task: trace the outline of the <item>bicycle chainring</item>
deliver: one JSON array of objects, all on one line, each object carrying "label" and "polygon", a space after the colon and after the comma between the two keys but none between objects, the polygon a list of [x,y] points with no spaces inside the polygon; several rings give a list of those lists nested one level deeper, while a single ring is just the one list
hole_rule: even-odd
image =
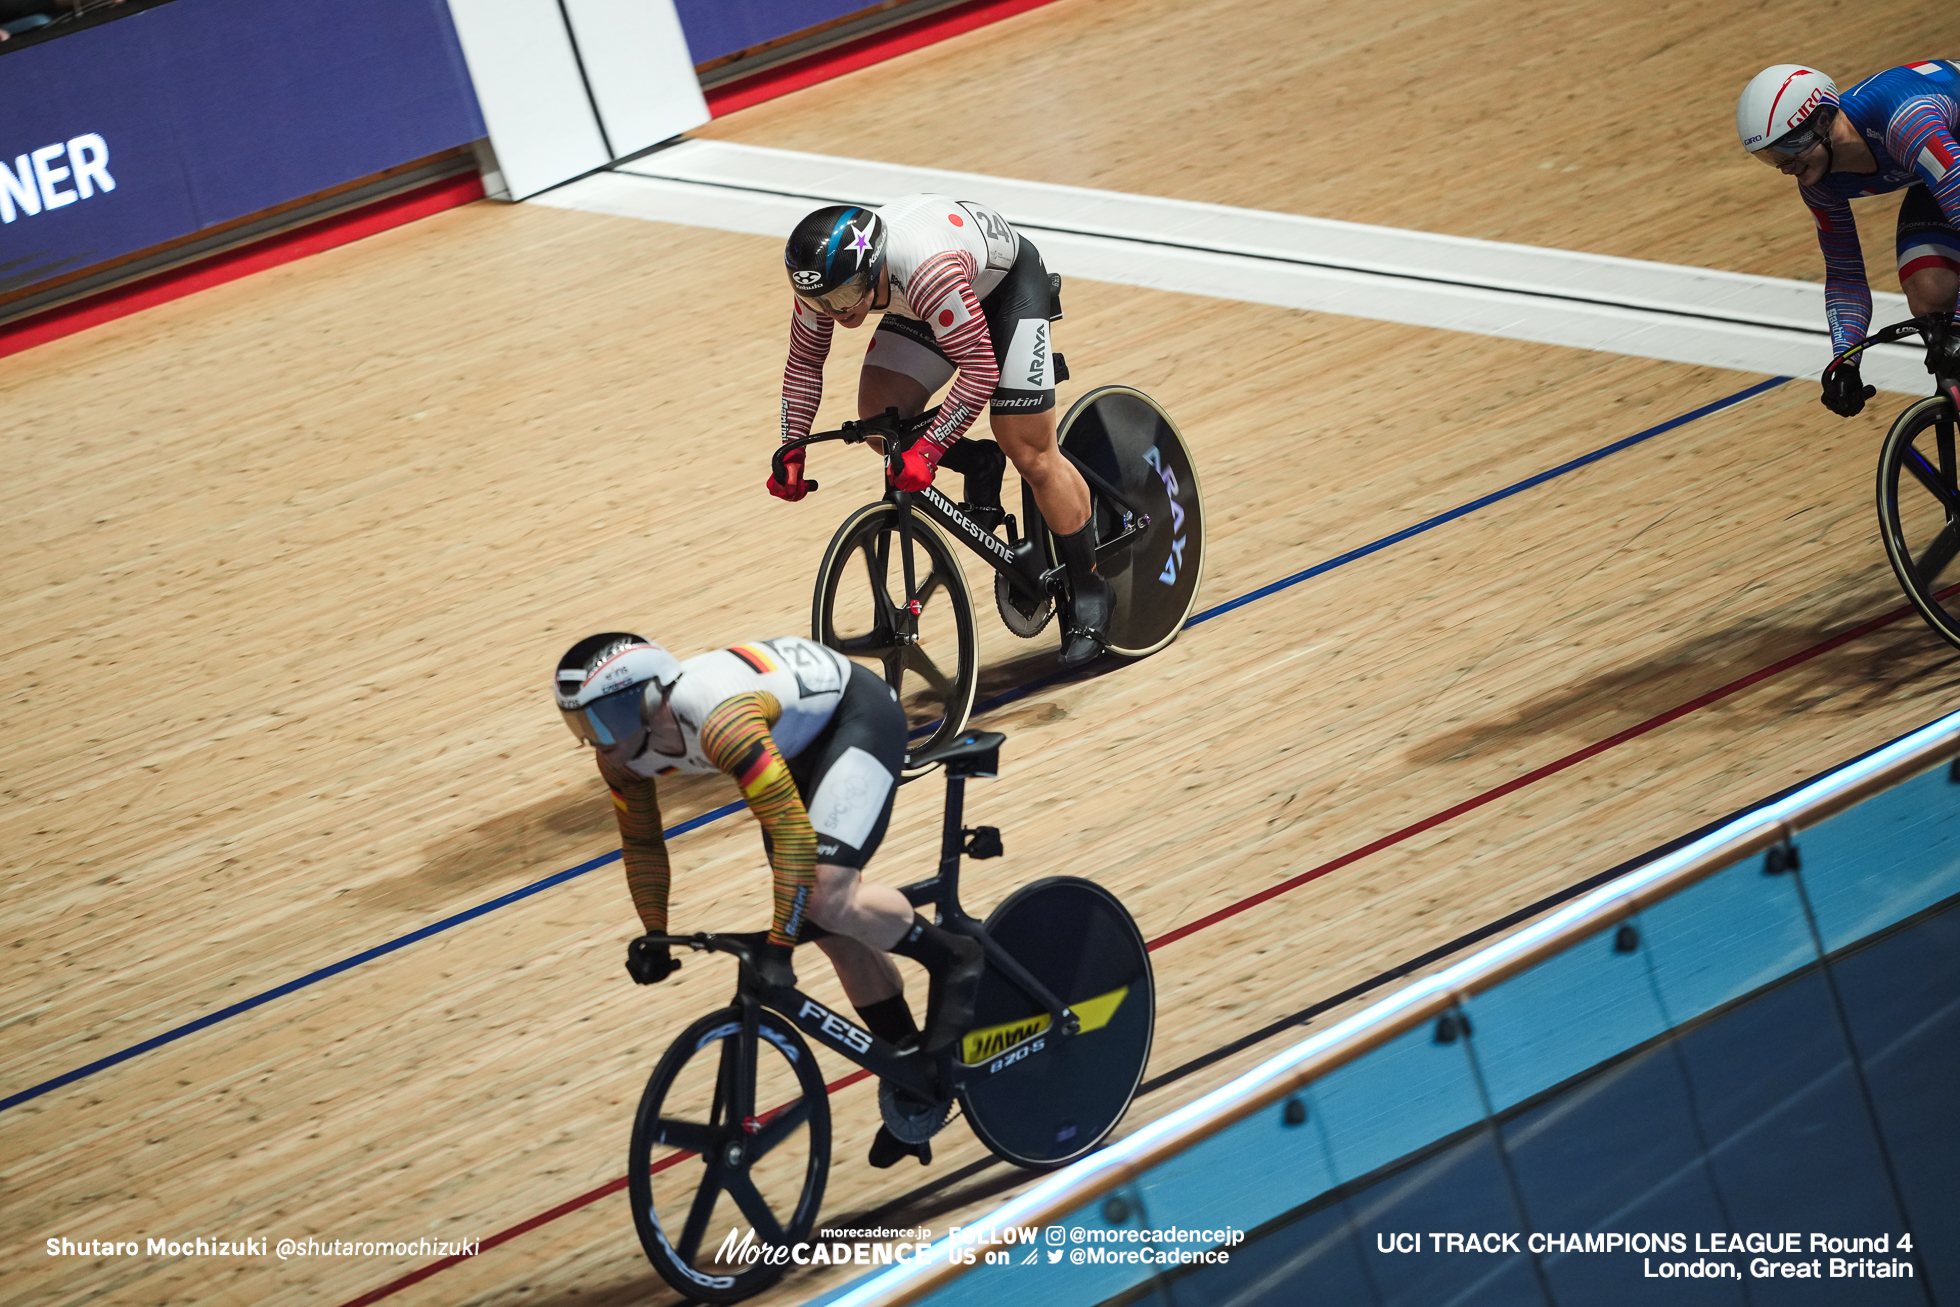
[{"label": "bicycle chainring", "polygon": [[1037,606],[1031,609],[1023,608],[1024,601],[1004,575],[996,572],[994,579],[994,591],[997,609],[1004,623],[1013,634],[1022,638],[1032,638],[1040,633],[1054,616],[1055,604],[1053,596],[1044,596]]},{"label": "bicycle chainring", "polygon": [[902,1094],[887,1082],[880,1080],[878,1099],[883,1121],[894,1137],[906,1144],[916,1144],[928,1141],[946,1125],[950,1115],[951,1102],[923,1103],[907,1094]]}]

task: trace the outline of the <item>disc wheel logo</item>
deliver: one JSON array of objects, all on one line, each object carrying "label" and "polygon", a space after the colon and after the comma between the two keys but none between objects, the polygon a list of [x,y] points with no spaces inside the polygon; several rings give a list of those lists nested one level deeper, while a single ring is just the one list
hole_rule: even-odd
[{"label": "disc wheel logo", "polygon": [[1153,445],[1144,452],[1143,459],[1163,483],[1168,494],[1172,518],[1172,541],[1165,565],[1157,579],[1163,584],[1174,585],[1181,567],[1186,544],[1185,529],[1186,513],[1178,499],[1180,491],[1175,469],[1166,465],[1161,458],[1157,446]]}]

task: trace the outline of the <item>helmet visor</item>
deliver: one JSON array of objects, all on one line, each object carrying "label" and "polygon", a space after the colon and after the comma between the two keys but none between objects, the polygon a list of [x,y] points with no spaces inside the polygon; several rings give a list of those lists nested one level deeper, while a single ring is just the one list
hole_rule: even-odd
[{"label": "helmet visor", "polygon": [[1772,166],[1780,167],[1814,148],[1825,140],[1835,114],[1834,108],[1827,105],[1820,108],[1801,125],[1757,151],[1755,157]]},{"label": "helmet visor", "polygon": [[560,709],[561,715],[572,732],[582,742],[596,747],[611,748],[634,737],[645,727],[642,716],[643,686],[635,685],[603,697],[579,709]]},{"label": "helmet visor", "polygon": [[830,291],[814,295],[797,291],[800,299],[823,312],[835,316],[847,315],[871,295],[873,270],[868,265],[855,272],[853,276]]}]

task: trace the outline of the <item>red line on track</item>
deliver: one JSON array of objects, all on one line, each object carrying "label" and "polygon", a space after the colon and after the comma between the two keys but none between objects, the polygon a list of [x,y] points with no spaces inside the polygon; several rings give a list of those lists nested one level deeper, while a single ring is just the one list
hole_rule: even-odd
[{"label": "red line on track", "polygon": [[[1153,952],[1355,862],[1529,786],[1894,623],[1914,612],[1911,607],[1902,607],[1850,629],[1511,780],[1157,937],[1146,945]],[[628,1186],[625,1176],[531,1218],[481,1242],[479,1250],[494,1247]],[[450,1256],[347,1303],[342,1307],[365,1307],[467,1258]],[[826,1086],[831,1094],[870,1077],[868,1071],[860,1069]],[[693,1154],[676,1153],[653,1166],[660,1171]]]},{"label": "red line on track", "polygon": [[712,117],[717,117],[856,71],[1052,2],[1048,0],[981,0],[977,3],[961,6],[855,40],[706,91],[705,96]]},{"label": "red line on track", "polygon": [[32,347],[233,280],[363,238],[483,197],[481,178],[473,173],[423,186],[382,201],[67,304],[0,328],[0,358]]}]

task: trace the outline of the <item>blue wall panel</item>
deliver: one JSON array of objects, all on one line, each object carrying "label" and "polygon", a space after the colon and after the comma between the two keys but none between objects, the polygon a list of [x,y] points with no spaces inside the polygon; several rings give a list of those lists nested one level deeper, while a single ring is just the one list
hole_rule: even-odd
[{"label": "blue wall panel", "polygon": [[1910,1227],[1919,1233],[1918,1251],[1931,1288],[1940,1302],[1960,1303],[1960,909],[1950,909],[1834,962],[1833,973],[1870,1091],[1880,1132],[1895,1171]]},{"label": "blue wall panel", "polygon": [[[14,176],[15,190],[0,185],[0,290],[10,290],[194,233],[472,141],[485,133],[443,0],[285,0],[269,7],[258,0],[179,0],[167,5],[5,56],[0,84],[0,163]],[[48,157],[48,148],[100,137],[108,181],[80,194],[72,175],[76,150]],[[39,151],[45,175],[36,175],[32,156]]]},{"label": "blue wall panel", "polygon": [[694,63],[701,64],[869,8],[873,0],[677,0],[676,6]]}]

